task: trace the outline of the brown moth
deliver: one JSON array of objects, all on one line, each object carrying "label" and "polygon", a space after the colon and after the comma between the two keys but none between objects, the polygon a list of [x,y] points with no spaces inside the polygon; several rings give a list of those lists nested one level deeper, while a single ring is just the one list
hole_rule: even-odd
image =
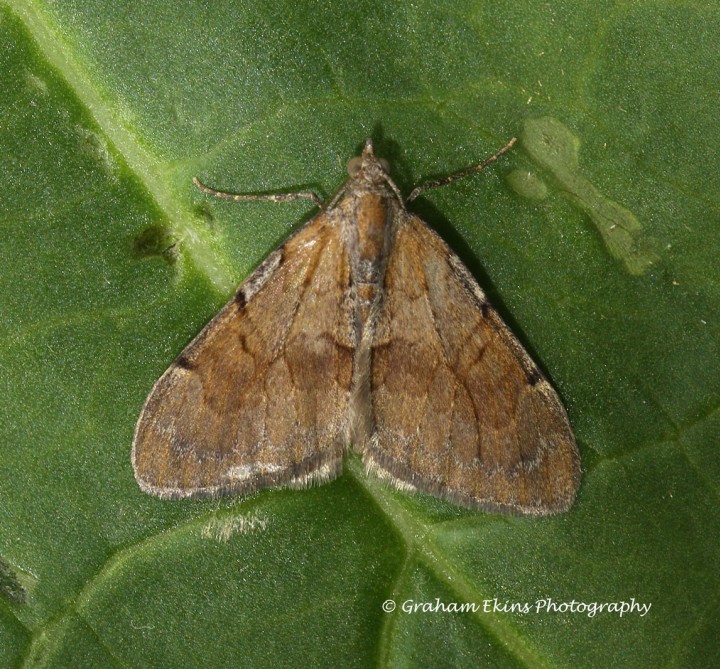
[{"label": "brown moth", "polygon": [[[440,237],[412,212],[368,139],[361,156],[348,163],[349,179],[323,209],[267,258],[239,288],[233,298],[176,359],[151,390],[136,426],[132,455],[135,477],[143,491],[165,498],[201,497],[227,493],[247,493],[274,486],[302,487],[331,480],[341,473],[344,454],[350,445],[360,453],[368,470],[406,490],[417,489],[463,506],[497,512],[540,515],[564,511],[572,505],[580,480],[580,458],[566,413],[555,391],[493,308],[470,273]],[[208,193],[238,200],[307,198],[320,202],[314,193],[258,196],[225,194],[194,182]],[[481,165],[414,189],[407,202],[423,191],[485,167],[512,146],[514,140]]]}]

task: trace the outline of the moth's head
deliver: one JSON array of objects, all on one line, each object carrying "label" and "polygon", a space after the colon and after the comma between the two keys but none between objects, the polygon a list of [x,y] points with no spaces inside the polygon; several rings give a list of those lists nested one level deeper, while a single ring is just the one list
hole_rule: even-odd
[{"label": "moth's head", "polygon": [[351,178],[364,178],[373,181],[384,182],[389,174],[390,166],[387,160],[375,157],[372,141],[369,137],[365,143],[363,150],[360,156],[354,157],[348,161],[347,168],[348,173]]}]

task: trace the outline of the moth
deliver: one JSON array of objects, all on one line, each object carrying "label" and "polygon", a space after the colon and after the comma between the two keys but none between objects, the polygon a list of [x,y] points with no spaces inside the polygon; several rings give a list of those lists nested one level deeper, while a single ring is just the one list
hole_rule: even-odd
[{"label": "moth", "polygon": [[[344,455],[350,446],[360,453],[368,470],[406,490],[415,489],[466,507],[501,513],[541,515],[565,511],[573,504],[580,478],[580,460],[571,427],[558,395],[490,304],[476,281],[446,243],[405,205],[418,194],[485,167],[510,148],[514,140],[482,164],[416,188],[406,200],[389,175],[388,163],[376,157],[369,138],[360,156],[348,162],[349,179],[319,213],[285,241],[241,285],[232,299],[182,352],[152,388],[139,417],[133,441],[132,464],[141,490],[166,499],[253,492],[268,487],[302,487],[331,480],[341,474]],[[196,181],[209,194],[240,200],[308,198],[320,202],[314,193],[255,196],[227,194]]]}]

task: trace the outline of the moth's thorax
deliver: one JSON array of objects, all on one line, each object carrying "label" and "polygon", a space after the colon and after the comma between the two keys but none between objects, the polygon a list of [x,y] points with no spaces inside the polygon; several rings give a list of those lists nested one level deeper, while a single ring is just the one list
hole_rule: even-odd
[{"label": "moth's thorax", "polygon": [[357,245],[356,252],[360,273],[356,278],[362,283],[374,283],[378,280],[376,267],[382,260],[386,246],[386,237],[392,226],[392,217],[395,212],[394,202],[381,195],[373,193],[368,193],[356,199],[353,221],[357,231]]},{"label": "moth's thorax", "polygon": [[355,158],[348,163],[350,178],[344,187],[343,195],[338,207],[349,233],[346,238],[350,240],[350,254],[357,265],[358,272],[353,278],[360,283],[377,283],[382,277],[378,275],[378,265],[381,265],[387,252],[397,215],[404,208],[398,192],[388,174],[388,164],[374,156],[372,144],[368,139],[361,156]]},{"label": "moth's thorax", "polygon": [[351,273],[357,297],[356,309],[359,322],[364,323],[383,283],[388,254],[391,247],[397,223],[403,209],[396,196],[385,184],[371,184],[355,181],[354,185],[360,188],[350,188],[336,208],[343,228],[343,237],[347,246]]}]

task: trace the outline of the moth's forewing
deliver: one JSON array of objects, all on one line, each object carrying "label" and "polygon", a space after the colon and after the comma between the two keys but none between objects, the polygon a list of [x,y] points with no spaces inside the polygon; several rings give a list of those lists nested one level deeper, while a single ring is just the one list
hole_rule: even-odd
[{"label": "moth's forewing", "polygon": [[268,486],[309,483],[314,478],[326,480],[340,472],[343,453],[348,445],[348,406],[354,346],[346,295],[350,285],[348,255],[337,226],[322,212],[276,250],[239,289],[234,297],[181,354],[153,387],[138,421],[133,446],[133,467],[142,490],[164,497],[195,497],[227,492],[249,492]]},{"label": "moth's forewing", "polygon": [[471,275],[447,245],[417,217],[406,213],[398,223],[385,274],[385,290],[372,337],[370,392],[375,430],[364,447],[367,465],[423,491],[466,506],[510,513],[543,514],[563,511],[572,504],[580,480],[579,456],[572,432],[559,397],[494,310]]}]

